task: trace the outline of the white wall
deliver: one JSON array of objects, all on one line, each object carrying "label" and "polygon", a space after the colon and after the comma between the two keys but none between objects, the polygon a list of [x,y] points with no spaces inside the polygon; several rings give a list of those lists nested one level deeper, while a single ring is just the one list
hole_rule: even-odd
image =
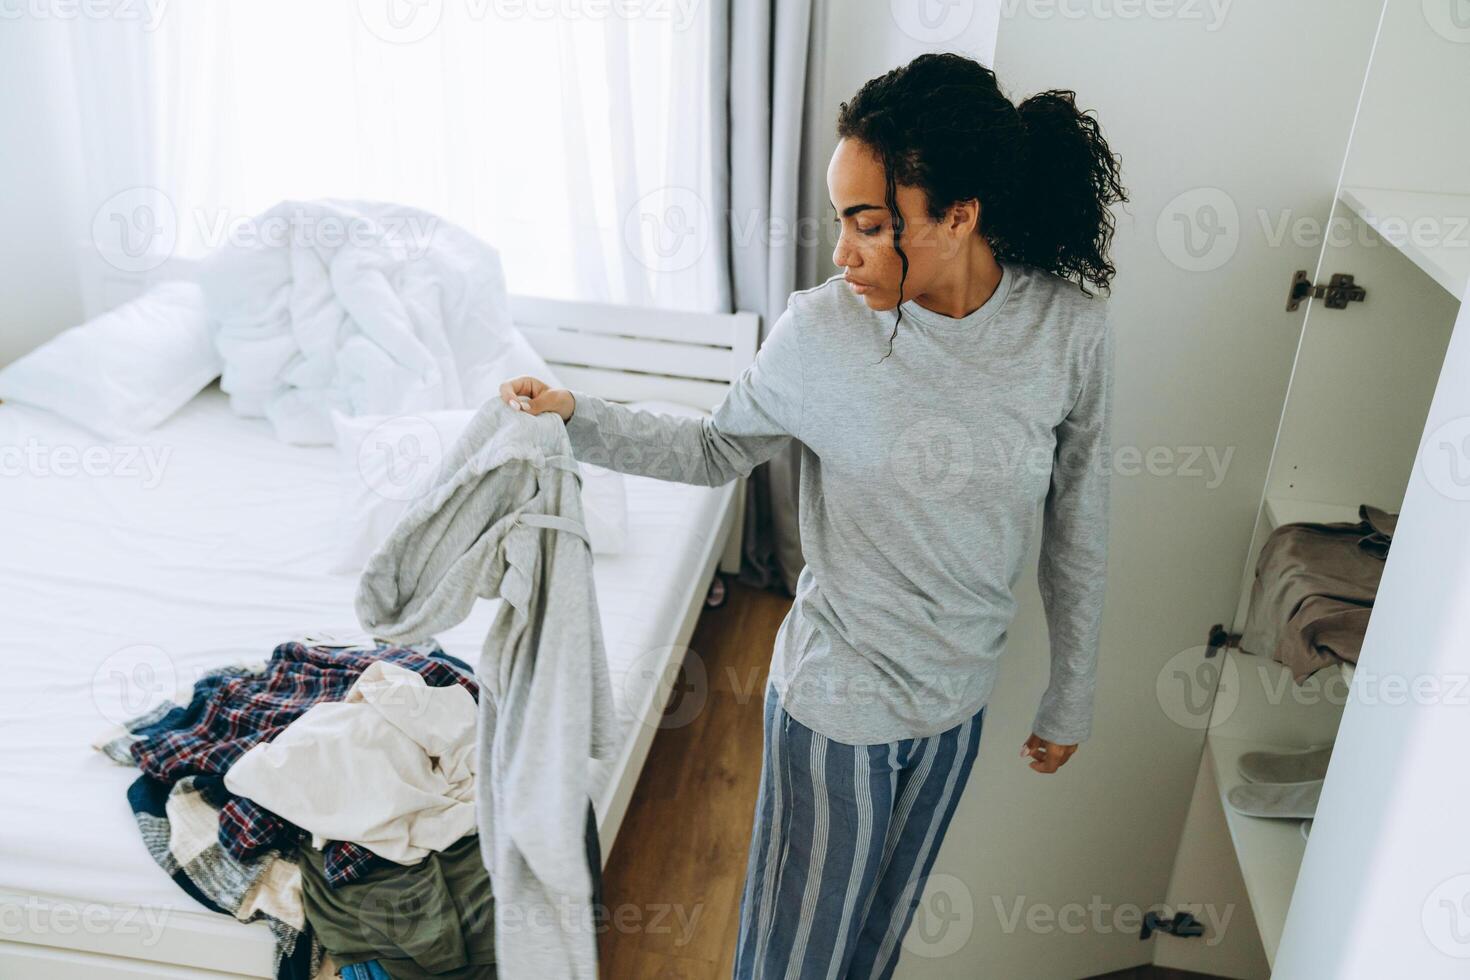
[{"label": "white wall", "polygon": [[0,131],[6,135],[0,154],[0,312],[0,364],[4,364],[82,318],[80,282],[76,269],[76,245],[88,232],[82,204],[80,150],[75,120],[69,113],[71,77],[65,25],[61,21],[21,17],[0,22]]}]

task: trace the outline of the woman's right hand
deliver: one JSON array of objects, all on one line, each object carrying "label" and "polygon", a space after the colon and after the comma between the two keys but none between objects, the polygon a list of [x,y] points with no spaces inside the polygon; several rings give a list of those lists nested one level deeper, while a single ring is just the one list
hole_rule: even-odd
[{"label": "woman's right hand", "polygon": [[548,412],[556,412],[565,423],[571,420],[575,407],[575,398],[568,389],[552,388],[540,380],[529,376],[522,376],[507,381],[500,386],[500,397],[514,409],[536,415]]}]

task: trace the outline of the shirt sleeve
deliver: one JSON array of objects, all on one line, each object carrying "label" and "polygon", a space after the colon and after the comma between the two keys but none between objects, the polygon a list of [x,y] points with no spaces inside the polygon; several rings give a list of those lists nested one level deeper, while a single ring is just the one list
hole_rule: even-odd
[{"label": "shirt sleeve", "polygon": [[1050,486],[1044,509],[1038,581],[1048,626],[1050,646],[1050,679],[1032,727],[1035,735],[1058,744],[1077,744],[1091,736],[1100,628],[1104,601],[1111,466],[1111,426],[1114,340],[1110,321],[1105,321],[1092,353],[1079,395],[1069,414],[1055,429],[1057,443]]},{"label": "shirt sleeve", "polygon": [[773,456],[791,438],[800,438],[803,409],[804,374],[799,335],[790,307],[777,320],[752,361],[709,417],[686,417],[635,409],[574,389],[575,408],[566,429],[576,457],[585,462],[626,473],[691,484],[717,486],[748,475],[755,466]]}]

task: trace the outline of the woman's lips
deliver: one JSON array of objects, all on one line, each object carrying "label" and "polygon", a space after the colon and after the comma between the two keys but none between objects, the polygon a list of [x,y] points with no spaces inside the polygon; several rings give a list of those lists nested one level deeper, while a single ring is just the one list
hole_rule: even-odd
[{"label": "woman's lips", "polygon": [[871,285],[851,280],[845,280],[854,293],[860,295],[864,295],[872,291],[875,287]]}]

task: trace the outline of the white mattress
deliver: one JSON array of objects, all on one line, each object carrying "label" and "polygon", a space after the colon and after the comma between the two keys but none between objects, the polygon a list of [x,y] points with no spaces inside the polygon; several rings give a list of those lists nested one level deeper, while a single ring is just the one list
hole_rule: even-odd
[{"label": "white mattress", "polygon": [[[165,459],[161,482],[119,447],[90,455],[93,474],[55,475],[56,465],[81,470],[76,456],[97,440],[48,413],[0,404],[0,447],[11,446],[0,483],[0,646],[5,671],[0,700],[0,892],[73,898],[102,904],[200,910],[149,858],[131,816],[124,792],[138,772],[112,763],[88,745],[108,725],[136,712],[147,692],[184,690],[205,670],[233,662],[265,659],[277,643],[319,630],[357,632],[352,609],[356,577],[326,574],[340,478],[334,449],[290,447],[273,439],[264,422],[236,419],[213,387],[140,443]],[[626,554],[597,557],[595,574],[614,686],[627,737],[634,723],[625,708],[644,699],[651,680],[633,666],[652,648],[667,647],[686,608],[682,600],[733,496],[732,486],[707,489],[629,477],[630,543]],[[495,603],[481,602],[468,622],[439,638],[447,651],[474,664]],[[123,690],[133,692],[133,704],[120,703]]]}]

